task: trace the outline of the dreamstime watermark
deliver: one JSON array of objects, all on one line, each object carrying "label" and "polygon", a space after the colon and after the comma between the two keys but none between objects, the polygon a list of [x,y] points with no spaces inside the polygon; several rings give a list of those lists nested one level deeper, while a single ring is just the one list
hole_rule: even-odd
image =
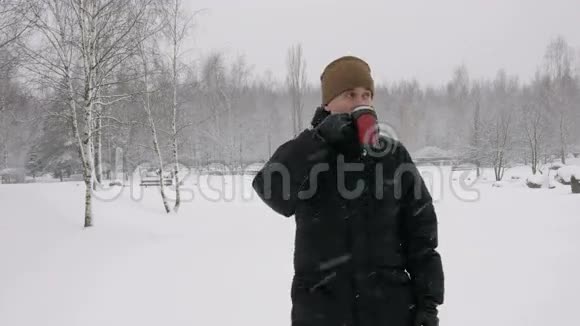
[{"label": "dreamstime watermark", "polygon": [[[184,203],[199,200],[214,202],[253,201],[256,197],[256,191],[253,187],[253,180],[259,175],[256,185],[266,200],[278,197],[283,200],[292,200],[296,198],[306,200],[314,197],[320,191],[327,191],[328,178],[324,185],[320,185],[320,178],[330,171],[332,166],[337,168],[332,176],[337,178],[329,184],[335,187],[338,194],[348,201],[362,196],[364,191],[370,191],[376,199],[393,198],[398,200],[403,199],[405,194],[409,194],[413,200],[420,200],[427,194],[436,202],[442,200],[446,192],[462,201],[470,202],[479,200],[480,194],[469,170],[455,173],[444,167],[432,165],[418,167],[410,163],[400,164],[394,172],[387,172],[388,167],[379,161],[370,168],[361,162],[348,162],[343,155],[339,153],[334,164],[327,162],[315,163],[309,170],[308,175],[293,176],[288,167],[280,163],[271,163],[266,166],[260,163],[248,164],[245,168],[233,167],[222,162],[214,162],[202,168],[180,169],[179,178],[180,201]],[[147,191],[155,190],[158,194],[160,189],[159,182],[143,185],[141,174],[134,172],[129,175],[121,183],[117,182],[97,184],[93,196],[96,200],[111,202],[128,193],[131,200],[139,202],[143,200]],[[167,199],[173,203],[176,199],[176,188],[174,178],[171,183],[164,186]],[[169,165],[163,171],[171,171],[173,166]],[[294,182],[298,179],[302,180],[299,184]]]},{"label": "dreamstime watermark", "polygon": [[[395,128],[381,121],[379,125],[379,144],[362,146],[361,157],[368,158],[354,161],[348,159],[341,153],[327,157],[333,151],[323,150],[319,153],[314,153],[305,158],[298,156],[292,160],[305,160],[301,167],[307,166],[307,171],[292,171],[291,167],[297,166],[295,161],[285,165],[280,162],[269,162],[265,164],[258,162],[242,165],[235,165],[220,161],[214,161],[197,168],[179,164],[175,175],[175,164],[167,164],[161,169],[156,166],[154,162],[140,162],[132,172],[108,183],[97,183],[92,197],[101,201],[112,202],[127,193],[132,201],[142,201],[148,189],[159,191],[161,182],[163,182],[167,200],[173,203],[176,199],[176,180],[179,180],[179,194],[182,203],[193,202],[197,199],[213,202],[254,201],[257,195],[267,200],[306,200],[314,197],[320,191],[328,192],[327,187],[335,187],[338,194],[347,200],[353,200],[367,192],[377,199],[413,200],[420,201],[427,198],[436,202],[442,200],[447,191],[454,197],[462,201],[470,202],[479,200],[481,194],[475,187],[475,180],[471,171],[454,172],[447,168],[436,165],[415,166],[399,141]],[[327,176],[324,185],[320,184],[321,177],[332,175],[336,180],[329,181]],[[117,166],[120,172],[122,167]]]}]

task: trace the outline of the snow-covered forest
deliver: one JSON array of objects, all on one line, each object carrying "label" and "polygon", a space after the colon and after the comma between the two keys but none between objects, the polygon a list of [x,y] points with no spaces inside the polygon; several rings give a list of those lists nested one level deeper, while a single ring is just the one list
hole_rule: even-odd
[{"label": "snow-covered forest", "polygon": [[[278,145],[307,126],[320,97],[319,85],[309,85],[304,75],[308,57],[300,44],[289,44],[287,51],[287,78],[279,81],[270,74],[254,72],[259,63],[249,62],[241,55],[233,59],[218,52],[205,57],[192,56],[184,45],[202,11],[188,12],[180,1],[147,0],[128,2],[94,1],[3,1],[0,53],[1,80],[0,91],[0,169],[13,168],[33,178],[47,174],[59,179],[82,174],[88,189],[105,179],[114,179],[115,153],[121,148],[125,174],[144,162],[150,162],[166,169],[174,169],[176,162],[191,167],[200,167],[217,161],[233,169],[266,159]],[[449,73],[449,81],[443,85],[426,87],[414,80],[391,81],[377,87],[375,105],[381,121],[393,127],[400,139],[414,152],[433,145],[466,160],[499,169],[518,163],[530,164],[534,174],[539,164],[556,155],[564,165],[568,156],[580,154],[580,86],[578,50],[561,36],[546,41],[545,52],[529,54],[538,58],[538,68],[533,80],[523,80],[505,70],[498,70],[495,79],[483,80],[470,78],[469,67],[459,65]]]},{"label": "snow-covered forest", "polygon": [[[290,38],[283,49],[285,75],[276,75],[239,52],[213,50],[198,52],[190,45],[209,10],[183,0],[0,0],[0,325],[288,325],[294,226],[267,208],[251,191],[252,173],[266,161],[279,146],[308,127],[322,94],[317,76],[308,76],[306,68],[320,50]],[[416,79],[377,79],[373,102],[381,125],[406,145],[425,177],[436,203],[440,226],[440,249],[448,280],[448,300],[441,310],[441,325],[574,325],[580,266],[572,257],[579,257],[580,205],[580,180],[580,45],[557,33],[543,40],[543,50],[526,54],[537,62],[533,77],[524,77],[499,66],[483,79],[463,62],[455,62],[444,83],[428,84]],[[522,270],[505,272],[514,265]]]}]

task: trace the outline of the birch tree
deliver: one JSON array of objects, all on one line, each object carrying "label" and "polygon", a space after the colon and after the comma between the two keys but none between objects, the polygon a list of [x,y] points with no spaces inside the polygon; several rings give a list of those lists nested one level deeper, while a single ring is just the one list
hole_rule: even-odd
[{"label": "birch tree", "polygon": [[60,99],[68,104],[70,111],[62,117],[71,121],[74,136],[78,143],[83,169],[83,176],[86,188],[85,195],[84,227],[92,227],[92,189],[96,188],[95,181],[95,158],[95,154],[94,137],[99,136],[102,129],[109,126],[102,125],[100,121],[101,115],[97,112],[99,119],[95,119],[95,107],[107,106],[118,100],[118,96],[103,96],[101,91],[111,83],[110,78],[115,71],[134,51],[136,38],[132,36],[136,24],[142,20],[144,14],[151,6],[153,0],[140,0],[132,2],[105,0],[72,0],[68,1],[46,0],[38,0],[23,17],[38,33],[41,39],[40,46],[31,46],[23,42],[19,45],[24,51],[28,62],[27,69],[36,76],[35,81],[41,85],[49,86]]},{"label": "birch tree", "polygon": [[174,182],[175,182],[176,199],[174,207],[176,213],[179,209],[181,201],[180,191],[179,158],[179,151],[178,140],[180,132],[189,125],[184,123],[178,127],[178,119],[180,106],[178,100],[178,95],[180,60],[182,54],[184,42],[189,34],[191,30],[195,14],[189,16],[184,14],[185,9],[181,0],[169,0],[163,8],[163,12],[166,23],[163,30],[164,34],[170,45],[170,52],[169,59],[171,75],[171,134]]},{"label": "birch tree", "polygon": [[[168,202],[164,181],[164,177],[165,173],[163,156],[161,150],[160,141],[157,124],[152,111],[152,94],[157,91],[152,85],[152,75],[151,62],[158,61],[159,54],[155,46],[155,41],[141,37],[141,41],[137,45],[137,58],[139,73],[141,77],[141,95],[139,96],[142,108],[147,118],[147,124],[151,137],[153,146],[153,150],[156,156],[158,165],[160,190],[161,197],[164,208],[167,213],[171,212]],[[139,35],[149,34],[151,31],[157,29],[149,22],[144,22],[139,29]],[[149,18],[149,21],[154,20]]]},{"label": "birch tree", "polygon": [[[34,22],[21,19],[24,14],[29,10],[33,9],[33,4],[31,1],[17,0],[0,0],[0,49],[8,47],[24,35],[28,31],[30,30]],[[0,67],[4,64],[0,61]]]},{"label": "birch tree", "polygon": [[35,82],[50,87],[58,98],[69,108],[68,113],[60,114],[63,119],[70,121],[72,132],[78,146],[78,151],[81,159],[85,193],[84,202],[85,206],[84,219],[84,227],[92,227],[92,192],[94,171],[93,167],[92,146],[90,140],[92,133],[92,112],[84,108],[80,117],[77,114],[77,94],[74,80],[78,77],[77,73],[81,65],[78,60],[78,52],[75,42],[79,37],[77,23],[74,19],[73,10],[69,3],[57,0],[43,0],[38,2],[24,18],[33,25],[41,39],[40,46],[32,47],[22,43],[21,47],[28,63],[25,67],[36,77]]},{"label": "birch tree", "polygon": [[[91,166],[99,183],[102,178],[101,160],[102,156],[101,149],[102,131],[104,127],[102,123],[102,108],[128,97],[128,94],[103,95],[105,89],[116,83],[112,77],[119,67],[133,54],[140,39],[135,33],[136,25],[144,19],[144,15],[149,11],[155,9],[156,2],[152,0],[121,1],[107,0],[70,0],[79,32],[78,46],[82,60],[83,103],[85,113],[89,114],[94,126],[88,139],[91,144],[95,143],[95,157],[91,162]],[[139,37],[146,38],[150,36],[146,34]]]},{"label": "birch tree", "polygon": [[287,74],[286,81],[288,88],[291,103],[292,121],[294,136],[297,136],[303,128],[302,116],[303,114],[304,104],[303,99],[306,88],[307,78],[305,70],[306,68],[306,61],[303,54],[302,44],[297,44],[290,47],[287,54]]}]

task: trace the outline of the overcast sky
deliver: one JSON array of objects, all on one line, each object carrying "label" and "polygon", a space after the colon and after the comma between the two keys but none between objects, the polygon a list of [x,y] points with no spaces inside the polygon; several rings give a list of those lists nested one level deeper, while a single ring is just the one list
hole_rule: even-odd
[{"label": "overcast sky", "polygon": [[493,77],[500,67],[526,80],[532,77],[537,67],[541,64],[546,45],[554,36],[561,35],[576,49],[580,49],[580,0],[416,0],[382,1],[360,0],[356,1],[304,0],[197,0],[188,5],[193,9],[208,8],[197,20],[198,24],[192,37],[194,46],[190,58],[218,50],[231,57],[243,53],[257,74],[270,70],[280,80],[286,73],[285,59],[288,47],[295,42],[302,43],[307,63],[307,74],[310,82],[317,83],[322,70],[327,63],[340,56],[349,54],[362,57],[369,63],[376,81],[380,83],[415,78],[423,84],[438,84],[448,81],[456,65],[465,64],[472,77]]}]

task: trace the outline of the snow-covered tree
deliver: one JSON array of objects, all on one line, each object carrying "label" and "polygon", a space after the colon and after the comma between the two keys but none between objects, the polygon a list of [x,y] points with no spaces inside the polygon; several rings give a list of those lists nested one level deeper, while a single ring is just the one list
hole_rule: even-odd
[{"label": "snow-covered tree", "polygon": [[[152,101],[152,97],[159,92],[159,86],[155,85],[154,74],[158,68],[160,56],[156,38],[161,27],[154,17],[150,17],[145,21],[139,25],[138,34],[141,40],[137,46],[137,54],[135,57],[135,68],[141,78],[139,85],[140,89],[140,93],[138,96],[147,119],[146,125],[150,132],[153,147],[152,148],[156,156],[159,179],[159,184],[162,202],[166,212],[169,213],[170,209],[166,193],[165,184],[165,166],[160,142],[159,127],[154,114],[154,105]],[[146,39],[143,35],[155,35]]]},{"label": "snow-covered tree", "polygon": [[[37,84],[46,86],[53,90],[57,100],[69,107],[69,113],[58,114],[69,121],[80,154],[85,185],[85,206],[84,223],[85,227],[92,226],[92,193],[95,177],[95,157],[100,162],[100,140],[101,131],[104,127],[101,122],[101,107],[109,105],[119,98],[115,96],[105,96],[103,91],[111,84],[111,76],[134,51],[137,39],[134,32],[135,27],[152,4],[153,0],[123,1],[85,0],[73,0],[66,2],[54,0],[37,0],[22,17],[37,32],[39,40],[30,44],[22,42],[20,46],[27,62],[26,68],[32,73]],[[97,156],[94,147],[95,136],[97,140]]]}]

